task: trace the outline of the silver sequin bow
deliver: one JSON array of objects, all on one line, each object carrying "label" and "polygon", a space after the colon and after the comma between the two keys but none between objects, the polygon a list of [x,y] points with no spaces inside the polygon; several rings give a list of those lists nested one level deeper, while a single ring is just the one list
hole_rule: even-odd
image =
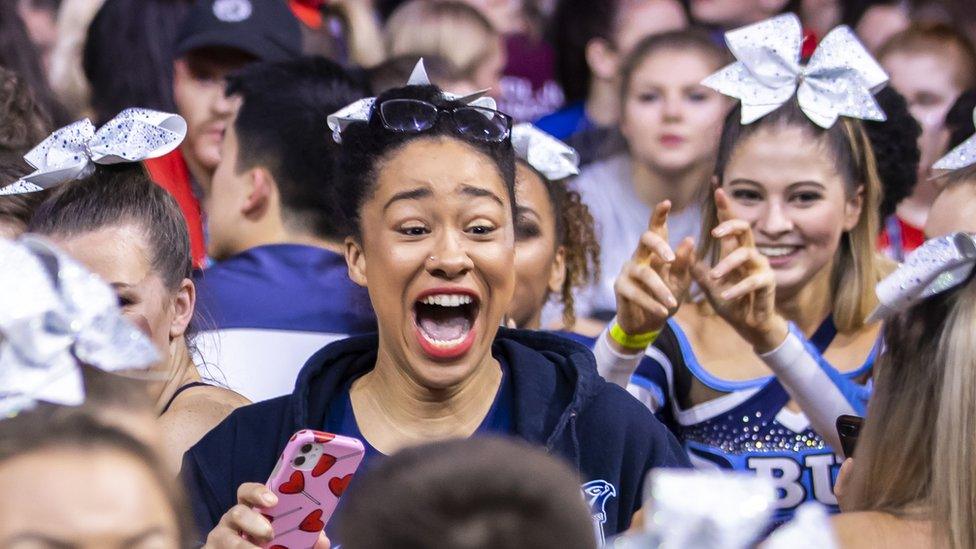
[{"label": "silver sequin bow", "polygon": [[741,122],[748,124],[775,110],[796,94],[799,106],[809,119],[822,128],[830,128],[840,116],[869,120],[883,121],[887,118],[872,94],[887,83],[888,77],[847,26],[837,27],[824,37],[806,66],[801,65],[802,27],[796,14],[786,14],[725,33],[726,41],[737,61],[703,80],[702,84],[741,101]]},{"label": "silver sequin bow", "polygon": [[65,405],[78,405],[84,401],[84,391],[79,362],[110,372],[145,369],[158,361],[159,356],[153,344],[138,330],[121,316],[115,293],[101,280],[45,241],[35,237],[26,237],[17,242],[0,238],[0,418],[13,415],[39,401]]},{"label": "silver sequin bow", "polygon": [[513,148],[518,157],[526,162],[534,169],[551,181],[555,181],[579,174],[579,156],[576,150],[559,140],[528,123],[521,123],[513,127],[511,139]]},{"label": "silver sequin bow", "polygon": [[94,125],[87,119],[75,122],[56,131],[25,155],[25,160],[36,170],[12,184],[0,189],[0,195],[29,193],[52,187],[68,181],[85,178],[94,172],[96,163],[104,165],[140,161],[165,155],[179,146],[185,136],[187,127],[185,120],[179,115],[145,109],[131,108],[123,111],[96,131]]},{"label": "silver sequin bow", "polygon": [[[976,164],[976,135],[973,135],[952,150],[933,165],[933,169],[948,170],[956,170]],[[974,124],[976,124],[976,110],[974,110]]]},{"label": "silver sequin bow", "polygon": [[869,318],[869,322],[885,319],[904,311],[924,299],[949,290],[958,286],[967,280],[976,266],[976,238],[968,233],[958,232],[946,236],[930,239],[909,254],[904,262],[894,272],[877,284],[876,293],[880,303]]},{"label": "silver sequin bow", "polygon": [[[333,140],[337,143],[341,143],[341,134],[350,124],[358,122],[368,122],[377,97],[368,97],[356,101],[331,114],[327,118],[328,127],[332,130]],[[484,108],[497,109],[495,99],[485,95],[489,90],[485,89],[465,96],[445,92],[441,94],[446,99]],[[422,86],[431,84],[424,65],[422,57],[415,66],[405,86],[417,85]]]}]

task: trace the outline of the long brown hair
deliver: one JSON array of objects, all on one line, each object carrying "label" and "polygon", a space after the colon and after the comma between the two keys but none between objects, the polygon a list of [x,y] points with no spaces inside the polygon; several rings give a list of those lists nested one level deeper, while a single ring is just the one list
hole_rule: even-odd
[{"label": "long brown hair", "polygon": [[937,545],[960,549],[976,547],[976,365],[976,282],[971,278],[960,288],[926,300],[887,323],[884,337],[886,348],[875,368],[875,390],[869,405],[867,421],[860,437],[848,500],[851,511],[880,511],[898,516],[917,515],[931,520]]},{"label": "long brown hair", "polygon": [[[860,121],[842,116],[829,130],[812,124],[793,99],[786,104],[752,124],[744,125],[740,123],[740,107],[736,107],[728,116],[723,129],[715,172],[716,180],[721,183],[727,166],[738,145],[761,128],[776,127],[799,127],[808,132],[811,138],[821,142],[832,159],[845,183],[845,192],[849,199],[861,190],[864,204],[857,225],[850,231],[844,233],[834,259],[830,281],[833,319],[840,332],[852,332],[862,327],[866,318],[878,303],[873,288],[890,269],[889,265],[876,251],[876,240],[879,229],[878,206],[882,197],[882,189],[870,143]],[[718,241],[711,236],[711,231],[718,223],[717,210],[712,192],[704,200],[702,215],[702,231],[699,243],[699,257],[708,258],[713,265],[718,259]]]}]

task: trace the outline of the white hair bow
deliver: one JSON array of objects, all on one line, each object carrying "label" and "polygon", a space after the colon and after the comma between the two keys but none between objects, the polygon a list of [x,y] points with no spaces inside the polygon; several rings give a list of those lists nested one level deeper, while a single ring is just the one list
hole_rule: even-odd
[{"label": "white hair bow", "polygon": [[106,165],[127,162],[136,162],[165,155],[179,146],[185,136],[187,127],[185,120],[179,115],[145,109],[131,108],[123,111],[96,131],[94,126],[87,118],[57,130],[24,156],[25,160],[36,170],[13,184],[0,189],[0,195],[33,192],[52,187],[65,182],[85,178],[94,172],[96,163]]},{"label": "white hair bow", "polygon": [[85,399],[80,363],[111,372],[146,368],[158,361],[158,353],[151,342],[120,315],[115,293],[102,281],[46,242],[35,237],[26,237],[17,242],[0,238],[0,418],[15,414],[39,401],[65,405],[79,405]]},{"label": "white hair bow", "polygon": [[810,120],[822,128],[830,128],[841,115],[860,119],[885,121],[885,115],[872,94],[888,82],[888,75],[866,50],[848,26],[837,27],[824,37],[806,66],[800,65],[802,46],[802,27],[796,15],[789,13],[725,33],[726,42],[737,60],[704,80],[702,84],[742,101],[741,122],[748,124],[768,114],[787,102],[795,93],[800,107]]},{"label": "white hair bow", "polygon": [[[337,143],[341,143],[341,133],[351,124],[357,122],[368,122],[376,97],[368,97],[356,101],[331,114],[327,118],[328,127],[332,130],[333,140]],[[457,101],[470,105],[492,109],[497,109],[495,99],[485,95],[488,91],[487,89],[463,96],[442,91],[442,95],[446,100]],[[424,65],[422,57],[415,66],[405,86],[426,86],[431,84]]]},{"label": "white hair bow", "polygon": [[867,321],[871,322],[884,319],[908,309],[917,303],[929,297],[949,290],[963,283],[970,277],[976,264],[976,238],[968,233],[958,232],[946,236],[930,239],[909,254],[904,262],[891,274],[876,285],[876,292],[880,303]]},{"label": "white hair bow", "polygon": [[[948,170],[954,170],[963,168],[971,165],[976,164],[976,135],[973,135],[952,150],[933,165],[933,169]],[[974,110],[974,124],[976,124],[976,110]]]},{"label": "white hair bow", "polygon": [[528,123],[520,123],[513,127],[511,138],[513,148],[517,156],[526,162],[534,169],[551,181],[557,181],[579,173],[579,156],[576,150],[545,132]]}]

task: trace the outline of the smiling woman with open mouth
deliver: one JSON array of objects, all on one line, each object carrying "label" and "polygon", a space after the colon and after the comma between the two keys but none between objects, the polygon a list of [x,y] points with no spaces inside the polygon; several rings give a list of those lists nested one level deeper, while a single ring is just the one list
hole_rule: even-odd
[{"label": "smiling woman with open mouth", "polygon": [[594,521],[572,547],[593,547],[592,530],[607,536],[625,530],[640,504],[641,482],[651,467],[687,465],[687,459],[673,437],[639,402],[598,376],[592,356],[584,347],[553,335],[499,328],[515,290],[513,202],[515,170],[510,117],[497,111],[447,98],[434,86],[409,86],[384,92],[368,109],[368,121],[354,121],[341,129],[335,204],[348,232],[346,257],[351,279],[367,288],[378,319],[378,335],[351,338],[327,346],[310,359],[299,376],[294,394],[241,409],[187,453],[184,465],[200,523],[210,531],[210,540],[230,539],[243,530],[257,540],[268,540],[269,522],[251,507],[266,508],[264,482],[289,436],[298,429],[311,428],[357,437],[365,442],[367,463],[399,449],[430,441],[490,434],[517,437],[544,448],[574,465],[587,492]]}]

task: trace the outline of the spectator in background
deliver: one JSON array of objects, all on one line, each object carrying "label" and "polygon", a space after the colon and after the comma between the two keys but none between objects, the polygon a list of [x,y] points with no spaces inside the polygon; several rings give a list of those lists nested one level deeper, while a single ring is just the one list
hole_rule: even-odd
[{"label": "spectator in background", "polygon": [[806,30],[819,37],[825,36],[829,31],[840,23],[843,16],[843,4],[850,3],[844,0],[800,0],[797,12],[801,19]]},{"label": "spectator in background", "polygon": [[500,110],[514,117],[516,121],[532,121],[561,107],[564,99],[561,89],[555,79],[555,52],[551,45],[543,39],[547,19],[532,0],[462,0],[483,13],[503,37],[507,54],[507,60],[496,96]]},{"label": "spectator in background", "polygon": [[67,123],[67,114],[55,98],[49,86],[36,48],[31,40],[19,12],[17,2],[5,1],[0,3],[0,67],[13,71],[26,84],[47,116],[57,124]]},{"label": "spectator in background", "polygon": [[184,117],[188,126],[186,139],[177,151],[145,164],[153,179],[173,194],[180,206],[188,223],[195,266],[202,266],[205,248],[199,201],[206,195],[214,172],[219,162],[222,137],[236,108],[234,100],[225,95],[225,76],[255,60],[279,61],[298,57],[301,51],[301,33],[298,22],[284,3],[279,0],[197,0],[183,21],[176,42],[173,78],[174,97],[178,112]]},{"label": "spectator in background", "polygon": [[923,228],[938,189],[931,179],[931,166],[946,149],[945,118],[950,108],[962,92],[976,84],[976,51],[966,36],[949,26],[941,24],[917,24],[891,38],[878,52],[878,60],[891,77],[890,83],[908,101],[909,109],[922,128],[919,144],[921,155],[918,171],[918,181],[912,194],[898,205],[897,220],[887,224],[885,237],[892,247],[892,257],[901,257],[924,241]]},{"label": "spectator in background", "polygon": [[47,71],[50,66],[50,59],[57,36],[56,16],[62,0],[16,0],[20,16],[25,25],[31,40],[38,52],[43,69]]},{"label": "spectator in background", "polygon": [[536,123],[539,128],[566,142],[578,151],[583,165],[599,158],[598,150],[613,134],[613,129],[619,119],[620,107],[618,70],[623,60],[640,40],[646,36],[686,27],[687,19],[684,8],[678,0],[611,0],[596,2],[589,0],[561,0],[553,17],[552,26],[557,57],[556,63],[558,79],[568,102],[560,111],[544,117]]},{"label": "spectator in background", "polygon": [[631,257],[634,245],[645,231],[655,204],[670,199],[673,210],[668,220],[670,245],[675,248],[686,237],[697,237],[701,226],[701,200],[711,178],[717,154],[723,122],[733,103],[716,91],[699,83],[731,61],[725,49],[715,44],[703,30],[679,30],[648,37],[638,44],[621,68],[621,91],[622,115],[620,127],[626,142],[625,152],[586,166],[574,184],[593,215],[600,244],[600,281],[577,299],[577,315],[608,320],[615,310],[614,283],[620,270]]},{"label": "spectator in background", "polygon": [[386,24],[385,37],[388,56],[394,57],[409,56],[422,57],[429,55],[438,56],[450,62],[457,73],[459,82],[469,82],[474,88],[446,88],[451,92],[463,95],[487,88],[493,96],[500,92],[499,81],[505,62],[504,44],[500,35],[482,13],[463,2],[446,0],[410,0],[396,9]]},{"label": "spectator in background", "polygon": [[196,276],[200,312],[213,331],[202,334],[200,352],[207,363],[216,364],[226,377],[228,385],[255,402],[291,393],[299,369],[316,350],[347,335],[375,331],[375,320],[365,291],[349,280],[343,252],[343,236],[329,214],[335,146],[326,122],[329,114],[364,96],[363,90],[337,64],[321,58],[305,58],[300,60],[250,65],[229,79],[227,93],[236,96],[242,105],[227,128],[219,164],[205,204],[209,234],[208,253],[217,263]]},{"label": "spectator in background", "polygon": [[694,22],[711,27],[718,31],[722,32],[761,21],[785,11],[799,11],[799,2],[795,0],[690,0],[689,4],[691,16]]},{"label": "spectator in background", "polygon": [[[976,233],[976,169],[962,169],[940,175],[934,182],[940,190],[932,206],[932,211],[939,213],[927,218],[925,229],[926,238],[941,236],[957,231]],[[950,110],[946,118],[946,130],[948,137],[947,152],[957,147],[976,133],[973,119],[976,108],[976,90],[968,90],[961,95]]]},{"label": "spectator in background", "polygon": [[[368,70],[367,75],[372,92],[377,95],[388,89],[401,86],[408,81],[420,58],[414,55],[406,55],[388,59],[382,63]],[[426,72],[431,82],[443,89],[476,90],[476,85],[457,71],[452,63],[445,58],[435,55],[426,55],[422,57]]]},{"label": "spectator in background", "polygon": [[597,549],[593,526],[580,493],[576,473],[543,451],[515,441],[487,438],[442,442],[402,450],[364,474],[350,491],[337,518],[338,537],[347,549],[382,549],[392,547],[460,549]]},{"label": "spectator in background", "polygon": [[171,112],[176,110],[173,98],[173,50],[177,33],[191,4],[191,0],[106,0],[89,26],[83,53],[83,70],[92,90],[92,107],[96,124],[102,124],[126,108],[139,107]]},{"label": "spectator in background", "polygon": [[90,87],[82,67],[82,55],[89,24],[105,0],[62,0],[61,6],[57,19],[57,38],[52,52],[50,65],[47,76],[53,91],[72,119],[90,118],[94,116],[90,104]]},{"label": "spectator in background", "polygon": [[875,52],[893,36],[905,30],[911,23],[910,3],[903,0],[844,0],[841,4],[842,13],[841,22],[851,27],[869,50]]}]

